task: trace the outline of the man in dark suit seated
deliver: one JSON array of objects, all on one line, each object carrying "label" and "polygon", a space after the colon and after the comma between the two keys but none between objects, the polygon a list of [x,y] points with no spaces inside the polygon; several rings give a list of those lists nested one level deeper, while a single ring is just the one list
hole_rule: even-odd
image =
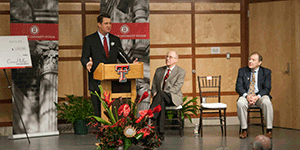
[{"label": "man in dark suit seated", "polygon": [[259,53],[255,52],[250,55],[248,66],[243,68],[239,69],[238,75],[236,83],[236,91],[240,96],[237,102],[237,112],[238,116],[241,126],[242,131],[240,135],[241,139],[248,137],[247,128],[247,110],[249,106],[253,105],[257,106],[263,110],[264,117],[266,124],[267,131],[266,134],[267,137],[272,138],[273,116],[273,108],[272,104],[270,100],[272,97],[270,96],[271,86],[271,70],[268,69],[261,66],[263,58]]},{"label": "man in dark suit seated", "polygon": [[161,136],[163,141],[164,128],[165,112],[165,107],[168,106],[178,106],[182,104],[183,102],[183,98],[182,94],[181,89],[183,85],[186,72],[185,70],[176,65],[176,64],[178,60],[178,56],[176,52],[172,51],[170,51],[166,56],[166,66],[164,66],[157,68],[153,79],[152,84],[151,93],[153,97],[153,100],[151,105],[151,109],[155,108],[156,106],[160,104],[162,109],[159,113],[155,113],[153,118],[157,121],[156,122],[155,126],[157,127],[158,131],[158,132]]},{"label": "man in dark suit seated", "polygon": [[[109,15],[105,14],[100,14],[97,18],[97,23],[99,30],[92,34],[85,37],[82,49],[82,53],[81,62],[83,66],[88,70],[89,88],[90,91],[99,91],[98,87],[102,81],[93,79],[93,74],[97,67],[101,63],[108,64],[112,64],[117,63],[117,59],[118,60],[123,63],[128,63],[129,59],[126,54],[121,51],[121,43],[120,38],[114,35],[109,33],[111,30],[111,20]],[[95,116],[101,117],[101,104],[97,96],[91,94],[91,98],[94,108],[94,112]],[[136,58],[133,63],[138,62]],[[122,55],[118,52],[122,52]]]}]

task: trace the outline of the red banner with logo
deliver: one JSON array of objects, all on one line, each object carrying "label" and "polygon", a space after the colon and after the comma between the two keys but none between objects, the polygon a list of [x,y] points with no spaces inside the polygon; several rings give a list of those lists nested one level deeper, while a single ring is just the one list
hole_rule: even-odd
[{"label": "red banner with logo", "polygon": [[27,35],[29,41],[38,40],[52,40],[57,41],[58,39],[58,24],[45,24],[27,23],[11,23],[10,26],[11,31],[11,35]]},{"label": "red banner with logo", "polygon": [[117,36],[121,39],[149,39],[149,23],[112,23],[112,28],[111,33]]}]

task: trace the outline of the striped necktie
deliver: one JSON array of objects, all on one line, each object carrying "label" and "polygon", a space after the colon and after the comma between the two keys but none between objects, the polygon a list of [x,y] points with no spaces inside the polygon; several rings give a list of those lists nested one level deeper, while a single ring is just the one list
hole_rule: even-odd
[{"label": "striped necktie", "polygon": [[170,71],[170,70],[169,68],[164,78],[162,89],[163,90],[164,90],[165,84],[167,79],[168,79]]}]

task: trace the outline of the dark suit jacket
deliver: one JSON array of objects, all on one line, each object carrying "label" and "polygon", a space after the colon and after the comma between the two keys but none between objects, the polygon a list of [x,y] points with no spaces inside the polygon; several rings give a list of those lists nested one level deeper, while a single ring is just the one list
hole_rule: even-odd
[{"label": "dark suit jacket", "polygon": [[[183,102],[183,96],[181,90],[181,89],[183,85],[186,72],[185,70],[176,65],[169,76],[166,83],[165,84],[164,91],[171,94],[172,102],[177,106],[181,105]],[[153,78],[152,86],[151,90],[152,94],[156,93],[160,90],[162,89],[164,74],[167,68],[167,66],[165,66],[157,68],[155,74]]]},{"label": "dark suit jacket", "polygon": [[[119,38],[111,34],[109,34],[109,39],[110,43],[114,42],[114,46],[110,45],[109,58],[106,57],[106,54],[103,45],[97,32],[94,33],[85,37],[82,49],[82,53],[81,62],[84,68],[86,68],[86,64],[89,62],[89,57],[91,57],[93,61],[93,65],[91,69],[91,72],[88,73],[89,83],[89,90],[93,91],[98,90],[98,85],[100,85],[100,80],[96,80],[93,78],[93,74],[99,63],[110,64],[117,63],[117,59],[118,60],[123,63],[127,63],[126,62],[123,57],[119,54],[119,52],[118,48],[121,48],[121,43]],[[127,59],[129,62],[127,55],[123,53],[124,55]]]},{"label": "dark suit jacket", "polygon": [[[271,98],[270,94],[271,88],[271,70],[263,67],[260,67],[258,73],[258,81],[257,85],[258,85],[259,92],[255,94],[259,94],[262,96],[267,95]],[[251,76],[251,69],[247,66],[248,67],[240,68],[239,70],[237,79],[236,84],[236,92],[241,96],[245,93],[247,93],[249,88]]]}]

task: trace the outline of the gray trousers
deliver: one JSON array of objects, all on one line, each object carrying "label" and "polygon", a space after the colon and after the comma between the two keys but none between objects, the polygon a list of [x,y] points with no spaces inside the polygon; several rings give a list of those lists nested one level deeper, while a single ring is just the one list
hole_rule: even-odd
[{"label": "gray trousers", "polygon": [[[267,95],[263,96],[257,101],[255,105],[262,109],[263,111],[263,113],[266,124],[267,129],[272,129],[273,125],[273,108],[272,103],[270,100],[269,96],[265,96]],[[241,126],[242,129],[247,129],[247,110],[249,106],[248,107],[248,102],[246,98],[241,96],[238,100],[237,103],[237,112],[238,116]]]}]

